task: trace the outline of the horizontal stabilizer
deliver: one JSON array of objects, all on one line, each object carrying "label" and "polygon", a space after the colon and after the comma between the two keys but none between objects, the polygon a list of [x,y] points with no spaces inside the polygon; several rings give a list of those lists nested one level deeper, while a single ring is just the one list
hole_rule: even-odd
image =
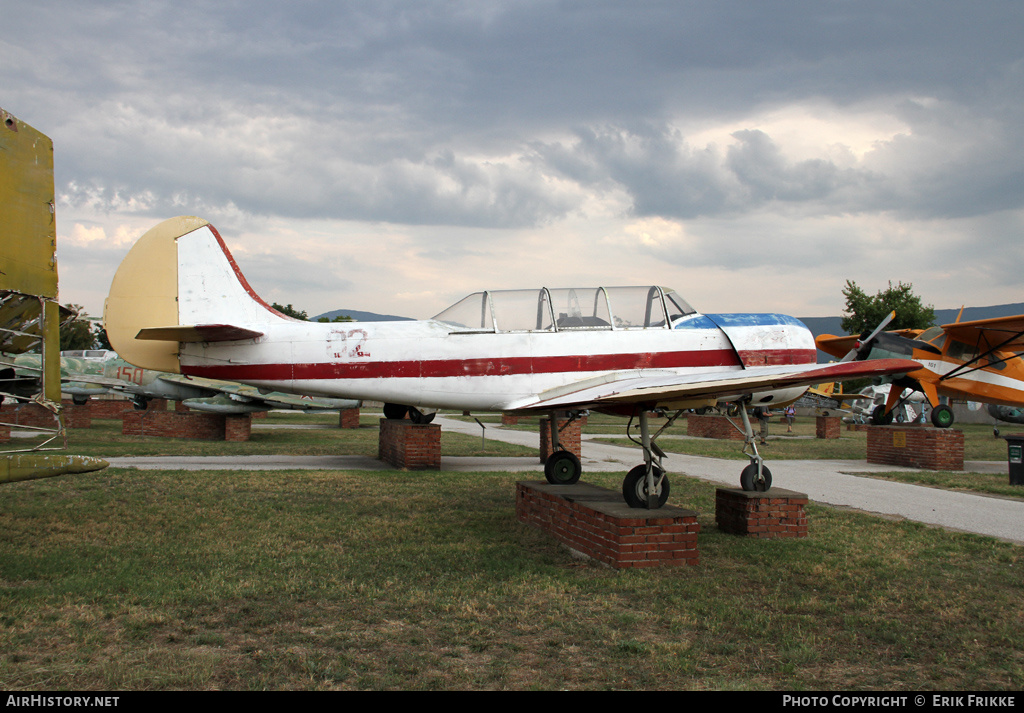
[{"label": "horizontal stabilizer", "polygon": [[256,331],[231,325],[219,324],[205,324],[203,325],[180,325],[165,327],[144,328],[139,331],[135,338],[142,340],[170,341],[181,342],[211,342],[234,341],[253,339],[263,336],[263,332]]}]

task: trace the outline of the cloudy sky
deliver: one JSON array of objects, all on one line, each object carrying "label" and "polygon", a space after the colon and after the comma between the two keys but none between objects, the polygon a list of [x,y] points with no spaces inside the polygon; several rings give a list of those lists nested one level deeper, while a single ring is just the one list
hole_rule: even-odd
[{"label": "cloudy sky", "polygon": [[1024,230],[1024,2],[859,0],[646,2],[513,0],[326,2],[0,0],[0,106],[54,139],[61,297],[98,317],[115,268],[135,238],[166,217],[199,214],[217,226],[250,282],[264,298],[316,313],[342,307],[425,319],[473,290],[660,283],[675,288],[700,311],[775,311],[805,317],[840,314],[844,281],[850,278],[871,294],[901,280],[936,308],[1023,302]]}]

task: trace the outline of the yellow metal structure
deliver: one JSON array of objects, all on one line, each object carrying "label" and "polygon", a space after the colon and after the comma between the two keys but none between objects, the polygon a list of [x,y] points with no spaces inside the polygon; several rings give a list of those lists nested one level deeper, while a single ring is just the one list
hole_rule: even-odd
[{"label": "yellow metal structure", "polygon": [[[42,359],[42,394],[34,400],[54,414],[53,436],[47,443],[59,437],[66,448],[66,434],[60,412],[60,385],[58,277],[56,254],[56,235],[53,145],[48,137],[0,108],[0,352],[17,354],[38,349]],[[0,483],[98,469],[108,465],[104,461],[79,456],[35,455],[10,455],[0,460]]]}]

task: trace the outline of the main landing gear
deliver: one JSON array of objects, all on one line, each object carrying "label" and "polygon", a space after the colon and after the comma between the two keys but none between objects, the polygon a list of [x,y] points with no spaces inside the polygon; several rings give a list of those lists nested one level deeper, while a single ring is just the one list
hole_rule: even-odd
[{"label": "main landing gear", "polygon": [[[635,418],[639,419],[640,437],[639,444],[643,450],[644,463],[633,468],[628,472],[622,483],[622,492],[625,502],[632,508],[658,509],[665,504],[670,492],[670,483],[662,464],[665,454],[656,442],[657,438],[676,421],[683,411],[676,411],[654,434],[650,432],[649,411],[646,407],[640,407],[627,427],[627,436]],[[772,475],[757,450],[755,435],[744,403],[730,404],[729,413],[734,416],[738,413],[743,421],[744,446],[743,451],[751,461],[741,472],[740,485],[744,491],[767,491],[772,485]],[[557,421],[553,413],[551,419],[551,440],[553,451],[545,463],[545,475],[548,482],[555,485],[570,485],[579,481],[582,470],[579,460],[574,454],[559,447]],[[577,415],[571,414],[570,423]]]},{"label": "main landing gear", "polygon": [[[552,452],[545,461],[545,477],[548,482],[555,485],[573,485],[580,479],[582,472],[582,466],[578,457],[573,453],[560,447],[558,421],[556,412],[551,412],[550,417],[550,440]],[[579,417],[578,412],[571,412],[569,419],[562,428],[567,426]]]},{"label": "main landing gear", "polygon": [[[669,481],[660,463],[665,454],[655,443],[656,438],[675,421],[682,412],[675,413],[654,435],[650,434],[647,409],[641,409],[639,415],[641,438],[640,444],[644,452],[645,463],[631,469],[623,480],[622,491],[624,499],[630,507],[656,509],[664,505],[669,495]],[[557,485],[570,485],[578,482],[583,470],[576,455],[559,447],[556,413],[551,413],[551,440],[553,451],[545,463],[545,476],[548,482]],[[570,414],[569,424],[578,416],[575,412]]]}]

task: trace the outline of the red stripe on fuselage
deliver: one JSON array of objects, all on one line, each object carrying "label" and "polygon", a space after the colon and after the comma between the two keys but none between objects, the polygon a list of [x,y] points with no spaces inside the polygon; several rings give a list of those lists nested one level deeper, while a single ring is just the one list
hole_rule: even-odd
[{"label": "red stripe on fuselage", "polygon": [[[693,367],[740,367],[740,362],[733,350],[706,350],[702,351],[556,356],[476,358],[470,359],[283,364],[219,365],[182,365],[182,372],[188,375],[229,380],[250,381],[323,380],[344,379],[411,378],[518,375],[548,373],[618,371],[636,369],[663,369]],[[788,363],[809,363],[802,350],[793,350]]]},{"label": "red stripe on fuselage", "polygon": [[744,366],[772,366],[809,363],[816,361],[816,351],[812,349],[801,350],[795,349],[774,349],[772,350],[740,350],[739,355]]}]

